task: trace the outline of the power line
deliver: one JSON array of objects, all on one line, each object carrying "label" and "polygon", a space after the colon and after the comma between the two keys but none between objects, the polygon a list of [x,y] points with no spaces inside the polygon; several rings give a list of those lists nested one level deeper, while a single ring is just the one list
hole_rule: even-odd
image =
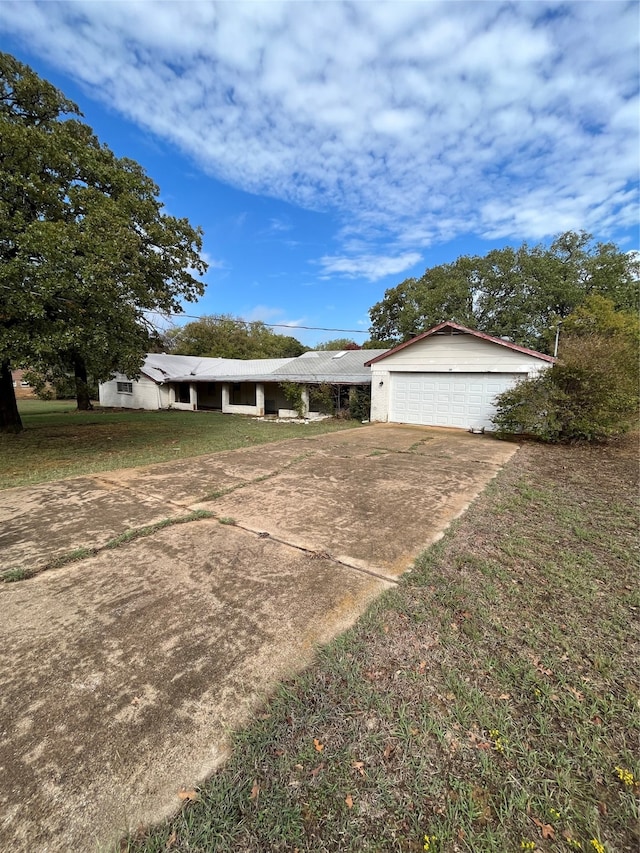
[{"label": "power line", "polygon": [[[153,315],[154,314],[166,318],[173,317],[197,320],[207,319],[220,320],[230,320],[235,323],[249,325],[254,322],[258,322],[269,328],[283,328],[293,330],[308,330],[337,332],[355,334],[369,334],[368,330],[310,326],[281,323],[269,323],[258,320],[251,321],[240,318],[212,314],[202,315],[193,315],[181,312],[180,313],[166,312],[155,309],[144,309],[144,313]],[[46,297],[49,301],[70,304],[77,304],[62,296],[51,295]],[[22,290],[24,292],[40,298],[42,294],[32,290]],[[13,292],[13,288],[5,285],[0,285],[2,289]]]},{"label": "power line", "polygon": [[168,317],[183,317],[198,320],[209,318],[216,320],[231,320],[237,323],[243,323],[249,325],[254,322],[258,322],[265,326],[272,328],[284,328],[294,330],[312,330],[338,332],[356,334],[369,334],[368,330],[324,327],[318,327],[302,325],[296,325],[281,323],[269,323],[258,320],[251,321],[223,315],[193,315],[185,313],[172,313],[156,312]]}]

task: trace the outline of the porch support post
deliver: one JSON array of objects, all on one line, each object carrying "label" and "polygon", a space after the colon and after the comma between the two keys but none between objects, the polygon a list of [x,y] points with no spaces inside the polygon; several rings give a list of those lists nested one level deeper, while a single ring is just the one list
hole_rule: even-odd
[{"label": "porch support post", "polygon": [[222,383],[221,388],[221,409],[223,413],[229,413],[230,387],[228,383]]},{"label": "porch support post", "polygon": [[265,413],[265,406],[264,383],[256,383],[256,415],[262,417]]}]

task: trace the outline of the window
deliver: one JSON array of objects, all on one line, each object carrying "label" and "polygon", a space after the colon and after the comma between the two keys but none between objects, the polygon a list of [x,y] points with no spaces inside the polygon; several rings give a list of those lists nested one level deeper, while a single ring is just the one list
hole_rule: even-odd
[{"label": "window", "polygon": [[117,381],[117,392],[122,393],[133,394],[133,383],[129,382]]},{"label": "window", "polygon": [[183,404],[190,404],[190,390],[189,383],[178,383],[176,386],[176,402]]}]

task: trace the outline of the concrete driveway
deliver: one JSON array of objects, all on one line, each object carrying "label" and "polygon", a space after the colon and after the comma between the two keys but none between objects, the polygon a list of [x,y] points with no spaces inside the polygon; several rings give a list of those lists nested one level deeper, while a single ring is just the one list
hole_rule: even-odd
[{"label": "concrete driveway", "polygon": [[121,533],[154,523],[188,517],[196,509],[206,509],[212,517],[164,527],[147,536],[0,588],[0,849],[16,851],[98,851],[135,826],[160,819],[180,806],[179,791],[199,783],[225,759],[230,731],[246,724],[277,683],[312,661],[314,649],[348,627],[377,595],[392,585],[422,549],[439,537],[517,449],[515,445],[455,431],[385,425],[375,426],[147,467],[113,472],[0,492],[0,568],[41,568],[79,548],[101,548]]}]

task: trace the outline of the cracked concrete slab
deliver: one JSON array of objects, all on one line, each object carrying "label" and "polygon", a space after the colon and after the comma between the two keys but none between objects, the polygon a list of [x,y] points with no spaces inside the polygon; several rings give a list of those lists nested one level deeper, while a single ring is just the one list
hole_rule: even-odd
[{"label": "cracked concrete slab", "polygon": [[[390,428],[365,432],[363,443],[356,441],[362,432],[323,442],[318,454],[273,477],[266,488],[261,483],[253,484],[201,506],[234,520],[245,528],[263,532],[309,550],[327,552],[341,561],[394,578],[405,571],[419,552],[439,538],[448,524],[461,513],[516,450],[516,446],[465,434],[425,434],[425,430]],[[375,448],[363,455],[363,447]],[[449,451],[453,457],[442,458]]]},{"label": "cracked concrete slab", "polygon": [[162,530],[153,539],[139,540],[122,551],[105,552],[80,564],[42,573],[28,581],[1,587],[0,662],[0,769],[3,780],[0,796],[0,849],[14,851],[87,851],[117,839],[140,823],[157,821],[178,808],[180,787],[192,788],[217,767],[227,753],[229,732],[246,723],[273,686],[311,660],[315,647],[347,628],[388,584],[212,520]]},{"label": "cracked concrete slab", "polygon": [[[384,425],[100,475],[0,493],[4,564],[42,566],[58,553],[102,543],[127,530],[183,515],[198,505],[238,521],[243,528],[206,519],[158,530],[151,536],[18,583],[0,585],[0,773],[0,850],[39,851],[96,850],[139,823],[150,823],[179,807],[178,789],[199,783],[225,758],[229,732],[247,722],[266,694],[283,678],[312,660],[314,648],[344,630],[468,504],[515,451],[516,446],[453,431]],[[376,578],[361,569],[385,574]]]}]

